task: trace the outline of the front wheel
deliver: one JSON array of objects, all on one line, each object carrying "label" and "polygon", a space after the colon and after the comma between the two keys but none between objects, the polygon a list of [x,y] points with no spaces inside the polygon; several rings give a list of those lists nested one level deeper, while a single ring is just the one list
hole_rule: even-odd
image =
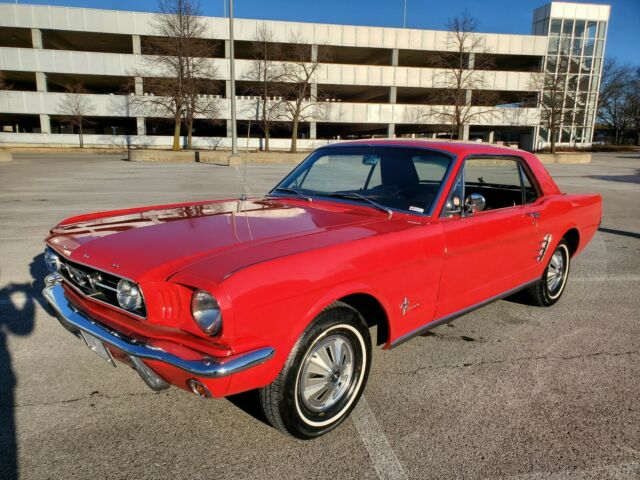
[{"label": "front wheel", "polygon": [[545,270],[540,280],[528,288],[528,292],[534,304],[541,306],[550,306],[556,303],[560,298],[565,288],[569,273],[570,263],[570,255],[568,243],[563,239],[558,245],[552,254]]},{"label": "front wheel", "polygon": [[363,391],[367,380],[371,362],[371,342],[368,329],[361,315],[351,307],[341,302],[336,302],[321,313],[306,330],[293,349],[282,371],[273,383],[260,390],[261,404],[266,417],[273,426],[283,432],[304,439],[317,437],[335,428],[345,419],[355,406]]}]

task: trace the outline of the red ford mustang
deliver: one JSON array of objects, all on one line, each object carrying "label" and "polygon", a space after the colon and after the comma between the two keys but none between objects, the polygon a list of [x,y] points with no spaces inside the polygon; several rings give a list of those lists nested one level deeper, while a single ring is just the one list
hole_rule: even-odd
[{"label": "red ford mustang", "polygon": [[377,343],[389,348],[492,301],[525,289],[534,305],[549,306],[558,301],[566,285],[570,260],[591,240],[601,220],[601,198],[597,195],[563,195],[537,158],[529,153],[477,144],[387,140],[335,144],[315,150],[265,197],[158,206],[88,214],[66,219],[51,230],[44,257],[51,272],[44,293],[62,324],[113,366],[116,360],[132,366],[149,386],[157,391],[174,385],[204,397],[222,397],[257,388],[266,417],[276,428],[300,438],[314,438],[336,427],[348,416],[364,390],[371,363],[370,327],[377,326]]}]

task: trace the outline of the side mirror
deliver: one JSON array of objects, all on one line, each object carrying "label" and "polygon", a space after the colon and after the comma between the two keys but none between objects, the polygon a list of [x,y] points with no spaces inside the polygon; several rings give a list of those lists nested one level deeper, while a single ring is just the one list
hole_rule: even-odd
[{"label": "side mirror", "polygon": [[486,201],[484,197],[480,194],[476,193],[471,193],[465,200],[465,212],[470,213],[474,213],[485,210],[486,205]]},{"label": "side mirror", "polygon": [[454,196],[447,200],[445,205],[444,210],[447,215],[461,214],[462,212],[461,204],[461,200],[459,196]]}]

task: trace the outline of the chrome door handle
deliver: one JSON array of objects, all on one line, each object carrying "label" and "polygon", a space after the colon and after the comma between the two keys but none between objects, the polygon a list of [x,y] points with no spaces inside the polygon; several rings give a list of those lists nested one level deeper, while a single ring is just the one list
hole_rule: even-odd
[{"label": "chrome door handle", "polygon": [[539,218],[540,218],[540,212],[527,212],[526,215],[536,219]]}]

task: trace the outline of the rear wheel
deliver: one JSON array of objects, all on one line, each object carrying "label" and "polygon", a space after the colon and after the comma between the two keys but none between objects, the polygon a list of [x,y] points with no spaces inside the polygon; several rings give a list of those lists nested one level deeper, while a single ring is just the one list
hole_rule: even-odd
[{"label": "rear wheel", "polygon": [[550,306],[556,303],[560,298],[565,288],[569,273],[570,265],[570,253],[567,241],[564,238],[558,245],[550,257],[548,264],[541,278],[527,290],[534,304],[541,306]]},{"label": "rear wheel", "polygon": [[273,383],[260,390],[261,404],[267,418],[272,425],[281,431],[303,439],[313,438],[328,432],[344,421],[355,406],[366,384],[371,362],[371,342],[368,329],[361,315],[348,305],[336,302],[320,314],[303,334],[291,353],[282,371]]}]

